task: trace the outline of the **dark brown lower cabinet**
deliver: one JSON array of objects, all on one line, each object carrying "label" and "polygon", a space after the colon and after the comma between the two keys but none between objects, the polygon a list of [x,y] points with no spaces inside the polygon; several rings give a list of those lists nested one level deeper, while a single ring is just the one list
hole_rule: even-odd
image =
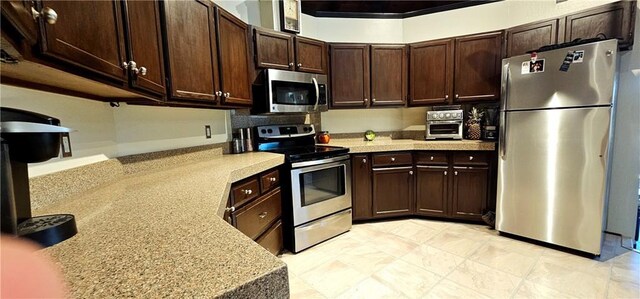
[{"label": "dark brown lower cabinet", "polygon": [[[413,164],[400,158],[411,153],[354,154],[352,160],[353,220],[362,220],[398,216],[417,215],[478,221],[489,205],[489,195],[494,196],[490,190],[495,181],[492,170],[495,165],[494,161],[495,153],[478,151],[420,151],[413,154]],[[401,165],[379,166],[390,164],[381,162],[386,156],[394,163]]]},{"label": "dark brown lower cabinet", "polygon": [[414,175],[413,166],[405,166],[403,167],[377,168],[372,169],[373,186],[372,199],[373,217],[383,217],[409,215],[413,211],[412,207],[414,190]]},{"label": "dark brown lower cabinet", "polygon": [[476,220],[481,219],[482,212],[487,208],[487,197],[488,167],[459,167],[453,166],[453,173],[452,203],[451,216],[457,218]]},{"label": "dark brown lower cabinet", "polygon": [[427,166],[419,165],[415,167],[417,172],[416,181],[416,213],[422,215],[443,217],[448,214],[448,180],[449,166]]}]

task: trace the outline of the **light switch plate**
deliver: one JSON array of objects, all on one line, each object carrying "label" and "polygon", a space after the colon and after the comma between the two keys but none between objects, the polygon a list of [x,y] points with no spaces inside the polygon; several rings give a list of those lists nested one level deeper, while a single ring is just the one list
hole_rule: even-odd
[{"label": "light switch plate", "polygon": [[211,137],[211,126],[209,125],[205,125],[205,135],[206,139],[210,139]]},{"label": "light switch plate", "polygon": [[63,157],[71,157],[72,155],[72,151],[71,146],[70,137],[68,132],[66,132],[61,134],[62,158]]}]

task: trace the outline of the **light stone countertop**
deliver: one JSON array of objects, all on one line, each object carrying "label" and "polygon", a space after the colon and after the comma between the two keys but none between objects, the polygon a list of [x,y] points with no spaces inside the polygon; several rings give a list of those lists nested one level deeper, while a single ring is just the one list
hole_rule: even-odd
[{"label": "light stone countertop", "polygon": [[282,164],[285,156],[271,153],[244,153],[246,154],[214,156],[202,162],[193,162],[160,170],[125,176],[39,210],[37,215],[60,213],[75,214],[79,234],[44,250],[54,258],[61,266],[73,298],[137,297],[162,297],[287,298],[289,294],[286,264],[227,223],[222,218],[231,183]]},{"label": "light stone countertop", "polygon": [[400,151],[423,150],[449,150],[472,151],[493,151],[496,146],[496,142],[475,140],[440,140],[428,141],[403,139],[377,138],[372,141],[365,141],[361,138],[348,138],[343,139],[333,139],[326,145],[348,147],[351,153],[362,153],[377,152]]}]

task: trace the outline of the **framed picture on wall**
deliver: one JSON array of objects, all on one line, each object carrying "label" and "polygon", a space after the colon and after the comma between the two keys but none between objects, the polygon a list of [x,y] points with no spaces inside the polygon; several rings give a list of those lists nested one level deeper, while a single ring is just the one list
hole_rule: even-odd
[{"label": "framed picture on wall", "polygon": [[279,0],[281,9],[280,11],[281,27],[281,31],[289,32],[294,33],[300,33],[300,24],[301,4],[301,0]]}]

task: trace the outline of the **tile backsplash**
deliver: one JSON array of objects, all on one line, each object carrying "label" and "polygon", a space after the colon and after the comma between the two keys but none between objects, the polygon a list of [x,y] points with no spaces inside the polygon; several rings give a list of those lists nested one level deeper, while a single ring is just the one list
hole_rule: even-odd
[{"label": "tile backsplash", "polygon": [[267,125],[301,124],[313,124],[316,130],[317,131],[321,131],[321,123],[320,112],[305,114],[275,114],[251,115],[249,109],[239,109],[231,111],[231,125],[232,129],[244,128]]}]

